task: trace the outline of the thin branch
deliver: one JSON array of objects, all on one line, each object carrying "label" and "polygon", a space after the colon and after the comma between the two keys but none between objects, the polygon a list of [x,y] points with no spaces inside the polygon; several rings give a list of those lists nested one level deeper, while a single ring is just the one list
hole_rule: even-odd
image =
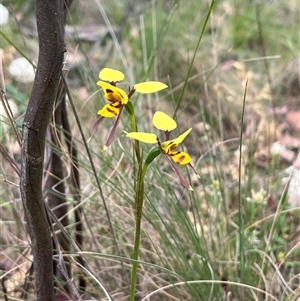
[{"label": "thin branch", "polygon": [[65,48],[61,23],[61,16],[63,9],[63,2],[58,0],[47,1],[41,0],[35,0],[37,23],[39,42],[39,56],[35,80],[25,116],[23,125],[22,148],[22,157],[20,187],[25,216],[31,241],[32,251],[34,259],[35,283],[36,287],[35,291],[37,296],[37,301],[53,301],[54,297],[53,284],[53,271],[52,258],[53,252],[51,234],[47,220],[44,201],[42,191],[42,182],[46,129],[49,123],[54,102],[56,97],[63,61],[63,55]]}]

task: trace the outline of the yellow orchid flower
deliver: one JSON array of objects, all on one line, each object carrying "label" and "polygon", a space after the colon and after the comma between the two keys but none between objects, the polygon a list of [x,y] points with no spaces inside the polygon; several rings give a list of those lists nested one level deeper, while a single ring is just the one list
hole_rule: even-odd
[{"label": "yellow orchid flower", "polygon": [[[116,116],[120,113],[121,106],[126,105],[129,99],[135,91],[142,93],[152,93],[157,92],[168,87],[165,84],[160,82],[152,81],[145,82],[134,85],[133,89],[129,90],[128,95],[123,89],[116,87],[117,82],[124,80],[124,74],[120,71],[108,68],[105,68],[100,71],[99,75],[100,81],[96,82],[98,86],[102,87],[104,92],[104,96],[110,103],[97,112],[98,114],[104,117],[108,117],[108,118]],[[119,110],[115,109],[118,108]]]},{"label": "yellow orchid flower", "polygon": [[145,93],[152,93],[157,92],[168,87],[164,83],[153,81],[144,82],[134,85],[132,89],[129,89],[128,93],[122,89],[116,86],[118,82],[122,81],[125,78],[124,74],[120,71],[109,68],[104,68],[99,72],[99,76],[100,80],[96,84],[103,89],[104,94],[104,98],[110,102],[107,104],[97,112],[100,117],[93,127],[92,134],[89,141],[93,135],[96,131],[101,122],[105,118],[110,118],[117,117],[116,121],[110,133],[107,141],[105,145],[105,150],[113,142],[115,133],[123,107],[127,104],[130,98],[134,92]]},{"label": "yellow orchid flower", "polygon": [[[156,135],[152,133],[138,132],[133,132],[127,133],[126,137],[138,140],[145,143],[154,144],[158,144],[161,151],[165,156],[170,163],[173,169],[179,177],[180,181],[184,186],[190,190],[193,190],[186,179],[181,175],[172,162],[172,160],[177,164],[184,165],[189,165],[199,177],[199,175],[191,164],[191,158],[187,152],[175,150],[184,140],[188,135],[191,132],[192,128],[190,128],[178,137],[174,139],[165,141],[161,143],[159,139]],[[156,128],[165,132],[166,139],[169,139],[170,132],[177,127],[176,122],[169,116],[161,111],[157,111],[154,115],[152,120],[153,124]]]},{"label": "yellow orchid flower", "polygon": [[104,92],[104,97],[112,103],[116,102],[120,102],[123,105],[127,103],[128,102],[128,98],[127,93],[123,90],[117,87],[103,81],[98,81],[97,84],[98,85],[102,87]]},{"label": "yellow orchid flower", "polygon": [[161,151],[165,154],[171,157],[174,162],[183,165],[190,164],[191,160],[190,156],[186,153],[182,151],[175,151],[175,149],[184,139],[190,132],[193,129],[191,128],[185,132],[181,135],[175,139],[167,141],[161,143],[156,135],[151,133],[137,132],[132,132],[127,134],[126,137],[141,141],[142,142],[152,144],[160,143]]},{"label": "yellow orchid flower", "polygon": [[182,151],[175,151],[175,147],[176,149],[180,143],[182,143],[186,136],[191,132],[192,128],[190,128],[182,134],[175,139],[163,142],[161,145],[162,151],[167,155],[171,157],[175,163],[177,163],[181,165],[185,165],[190,163],[191,161],[191,157],[186,153]]}]

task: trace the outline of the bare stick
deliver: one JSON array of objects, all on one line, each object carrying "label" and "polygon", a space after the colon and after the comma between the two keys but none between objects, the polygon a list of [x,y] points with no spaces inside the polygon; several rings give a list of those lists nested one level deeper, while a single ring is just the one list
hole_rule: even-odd
[{"label": "bare stick", "polygon": [[37,23],[39,42],[39,57],[36,75],[31,95],[23,124],[22,141],[22,157],[20,187],[25,216],[31,241],[34,264],[37,301],[53,301],[54,297],[53,286],[53,273],[52,256],[53,252],[51,236],[46,214],[42,191],[42,182],[46,129],[49,122],[60,79],[63,60],[63,55],[65,48],[61,24],[63,7],[63,1],[55,0],[48,1],[42,0],[35,0]]}]

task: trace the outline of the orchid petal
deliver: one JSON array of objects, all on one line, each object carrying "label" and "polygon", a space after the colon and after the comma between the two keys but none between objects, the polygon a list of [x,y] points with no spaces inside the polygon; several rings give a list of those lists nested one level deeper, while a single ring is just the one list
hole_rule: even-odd
[{"label": "orchid petal", "polygon": [[87,142],[89,142],[95,133],[98,128],[100,124],[104,119],[104,118],[102,115],[93,126],[92,130],[92,134],[91,135],[88,139]]},{"label": "orchid petal", "polygon": [[182,151],[178,151],[180,152],[169,152],[168,154],[172,159],[175,163],[177,163],[181,165],[185,165],[190,163],[192,161],[190,156],[186,153]]},{"label": "orchid petal", "polygon": [[192,128],[189,129],[182,134],[176,138],[172,140],[176,145],[178,145],[183,142],[186,137],[187,137],[190,132],[191,132]]},{"label": "orchid petal", "polygon": [[105,68],[100,71],[99,76],[100,79],[103,80],[111,82],[115,82],[122,81],[124,78],[124,74],[120,71],[109,68]]},{"label": "orchid petal", "polygon": [[167,85],[161,82],[153,81],[147,81],[149,82],[144,82],[134,85],[134,88],[137,92],[142,93],[152,93],[157,92],[164,89],[168,87]]},{"label": "orchid petal", "polygon": [[127,134],[126,137],[133,139],[138,140],[145,143],[153,144],[159,142],[157,141],[157,137],[156,135],[151,133],[137,132],[131,132]]},{"label": "orchid petal", "polygon": [[123,106],[123,105],[117,102],[118,103],[111,104],[107,104],[101,109],[97,112],[97,114],[107,118],[112,118],[119,115],[120,111],[120,110]]},{"label": "orchid petal", "polygon": [[157,129],[165,131],[170,131],[176,128],[177,126],[176,122],[169,116],[165,113],[160,111],[158,111],[154,114],[153,119],[153,124]]},{"label": "orchid petal", "polygon": [[175,165],[174,165],[172,161],[168,155],[165,155],[165,156],[167,160],[170,164],[174,172],[175,172],[179,179],[181,184],[185,187],[191,191],[193,191],[193,189],[190,185],[189,183],[178,170]]},{"label": "orchid petal", "polygon": [[193,165],[189,163],[190,164],[188,164],[191,169],[192,167],[192,169],[195,173],[199,179],[201,178],[197,171],[196,170],[193,166]]},{"label": "orchid petal", "polygon": [[97,84],[99,86],[103,88],[105,98],[110,101],[113,102],[119,101],[120,102],[123,104],[125,104],[128,102],[128,98],[127,93],[123,90],[108,83],[102,81],[98,81]]},{"label": "orchid petal", "polygon": [[123,105],[120,109],[118,116],[114,124],[110,133],[107,141],[105,145],[104,150],[105,150],[111,145],[114,140],[115,134],[120,118],[121,113],[123,108]]},{"label": "orchid petal", "polygon": [[191,132],[192,128],[190,128],[182,134],[176,138],[172,140],[166,141],[162,143],[162,149],[167,153],[172,149],[176,148],[179,144],[183,142],[183,141],[190,132]]}]

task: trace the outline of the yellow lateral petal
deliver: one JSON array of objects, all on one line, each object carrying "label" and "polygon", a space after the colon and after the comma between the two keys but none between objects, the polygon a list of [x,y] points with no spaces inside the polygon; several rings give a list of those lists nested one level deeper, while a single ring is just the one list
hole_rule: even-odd
[{"label": "yellow lateral petal", "polygon": [[122,81],[124,78],[124,74],[120,71],[109,68],[105,68],[100,71],[99,76],[100,79],[103,80],[111,82],[115,82]]},{"label": "yellow lateral petal", "polygon": [[167,143],[172,143],[178,145],[183,142],[187,135],[191,132],[192,128],[189,129],[182,134],[176,138],[172,140],[164,142],[164,143],[169,144]]},{"label": "yellow lateral petal", "polygon": [[175,139],[166,141],[161,144],[161,146],[164,152],[168,154],[168,153],[176,148],[179,144],[183,142],[183,141],[190,132],[193,129],[191,128],[176,138]]},{"label": "yellow lateral petal", "polygon": [[173,160],[174,162],[179,164],[181,165],[185,165],[190,163],[191,161],[191,157],[186,153],[182,151],[178,152],[172,152],[168,154]]},{"label": "yellow lateral petal", "polygon": [[134,88],[137,92],[142,93],[152,93],[157,92],[164,89],[168,87],[167,85],[161,82],[151,81],[147,81],[149,82],[144,82],[134,85]]},{"label": "yellow lateral petal", "polygon": [[157,137],[156,135],[151,133],[137,132],[130,132],[125,136],[129,138],[138,140],[142,142],[152,144],[157,143]]},{"label": "yellow lateral petal", "polygon": [[110,104],[106,104],[103,108],[98,111],[97,114],[107,118],[112,118],[118,115],[119,115],[120,107],[116,107]]},{"label": "yellow lateral petal", "polygon": [[176,122],[169,116],[165,113],[160,111],[158,111],[154,114],[153,119],[153,124],[157,129],[165,131],[170,131],[176,128],[177,126]]},{"label": "yellow lateral petal", "polygon": [[102,81],[98,81],[97,84],[99,86],[103,88],[105,94],[105,98],[110,101],[112,102],[116,102],[117,101],[123,103],[121,104],[125,104],[128,102],[128,98],[127,94],[124,90],[114,86],[108,83]]}]

